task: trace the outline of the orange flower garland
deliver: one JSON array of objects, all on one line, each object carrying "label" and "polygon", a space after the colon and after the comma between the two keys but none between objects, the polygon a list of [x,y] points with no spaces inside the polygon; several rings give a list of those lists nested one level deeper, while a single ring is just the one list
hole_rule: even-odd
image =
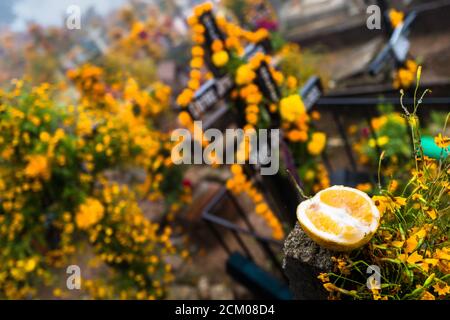
[{"label": "orange flower garland", "polygon": [[281,224],[273,212],[265,202],[263,197],[252,184],[252,182],[248,180],[243,171],[240,165],[235,164],[231,166],[231,171],[233,175],[226,183],[227,188],[235,194],[238,195],[244,193],[248,195],[253,202],[255,207],[255,212],[264,219],[268,226],[270,226],[272,230],[272,237],[275,239],[280,240],[284,238],[284,232]]}]

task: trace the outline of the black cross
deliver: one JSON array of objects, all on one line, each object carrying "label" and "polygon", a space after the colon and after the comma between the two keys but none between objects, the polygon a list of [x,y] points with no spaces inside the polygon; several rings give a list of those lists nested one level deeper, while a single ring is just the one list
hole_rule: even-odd
[{"label": "black cross", "polygon": [[[195,93],[192,102],[188,105],[187,110],[194,120],[198,120],[213,109],[220,101],[227,98],[229,94],[235,86],[234,80],[231,75],[227,74],[222,70],[217,68],[211,61],[212,52],[211,45],[215,40],[219,40],[225,43],[225,36],[219,28],[212,11],[206,11],[199,17],[199,21],[205,29],[204,35],[205,37],[205,46],[206,51],[205,60],[209,69],[213,73],[214,77],[202,85]],[[266,39],[258,43],[248,45],[244,51],[244,60],[248,60],[258,52],[268,53],[271,49],[269,40]],[[220,118],[226,110],[220,110],[216,116]],[[209,126],[215,122],[206,120]]]},{"label": "black cross", "polygon": [[411,27],[417,16],[415,11],[410,12],[406,17],[403,22],[394,29],[391,28],[389,19],[387,18],[388,10],[384,14],[384,26],[388,33],[389,37],[388,43],[383,48],[380,52],[369,65],[369,73],[376,76],[386,65],[392,65],[395,67],[402,66],[406,61],[410,46],[410,42],[408,38],[410,33]]},{"label": "black cross", "polygon": [[[211,46],[214,40],[219,40],[224,41],[225,37],[219,28],[212,12],[205,12],[199,17],[199,21],[205,29],[204,33],[205,39],[204,46],[206,50],[205,60],[209,69],[213,72],[214,78],[209,80],[200,87],[194,94],[192,102],[187,106],[187,110],[194,120],[204,120],[203,127],[205,130],[212,127],[222,118],[228,110],[225,106],[220,104],[220,102],[227,99],[235,86],[234,80],[232,76],[217,68],[211,62],[210,56],[212,55]],[[248,174],[254,176],[260,188],[262,189],[271,206],[276,208],[275,212],[285,221],[292,223],[295,221],[295,209],[298,203],[294,188],[290,194],[280,187],[280,183],[290,183],[286,180],[282,181],[280,172],[274,176],[262,176],[254,175],[259,167],[249,165],[244,167]],[[262,93],[272,101],[279,101],[280,97],[279,89],[271,75],[269,66],[264,61],[255,72],[257,80],[255,81]],[[244,50],[243,59],[246,61],[250,60],[256,53],[261,52],[267,54],[271,51],[270,41],[266,39],[258,43],[248,45]],[[271,152],[269,145],[265,148]]]}]

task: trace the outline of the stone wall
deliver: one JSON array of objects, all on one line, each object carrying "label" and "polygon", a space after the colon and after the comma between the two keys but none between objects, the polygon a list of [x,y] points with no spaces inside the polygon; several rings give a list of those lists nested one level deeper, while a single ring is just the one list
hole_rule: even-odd
[{"label": "stone wall", "polygon": [[333,267],[332,259],[333,252],[326,249],[322,248],[314,242],[308,237],[297,223],[294,228],[285,240],[283,251],[284,256],[283,261],[283,268],[289,281],[289,286],[296,299],[303,300],[319,300],[327,298],[327,294],[323,287],[321,281],[316,277],[322,272],[331,272]]}]

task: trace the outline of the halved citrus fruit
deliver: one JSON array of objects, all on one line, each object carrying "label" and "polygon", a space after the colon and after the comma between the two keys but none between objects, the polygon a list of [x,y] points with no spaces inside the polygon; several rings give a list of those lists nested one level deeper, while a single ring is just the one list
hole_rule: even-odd
[{"label": "halved citrus fruit", "polygon": [[359,190],[353,188],[341,186],[334,186],[318,192],[312,199],[301,202],[297,209],[297,217],[302,228],[308,235],[313,240],[320,245],[331,250],[338,251],[349,251],[357,248],[368,242],[379,226],[380,214],[377,208],[370,197],[365,193]]}]

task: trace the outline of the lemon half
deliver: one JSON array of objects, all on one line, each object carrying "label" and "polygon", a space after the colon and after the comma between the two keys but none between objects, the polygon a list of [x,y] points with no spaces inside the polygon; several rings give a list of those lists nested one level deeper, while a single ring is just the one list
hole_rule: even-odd
[{"label": "lemon half", "polygon": [[376,231],[379,225],[380,217],[380,213],[371,198],[365,193],[359,190],[353,188],[341,186],[334,186],[323,190],[318,193],[312,198],[301,203],[297,209],[297,217],[302,228],[310,238],[323,247],[336,251],[349,251],[360,247],[368,242]]}]

